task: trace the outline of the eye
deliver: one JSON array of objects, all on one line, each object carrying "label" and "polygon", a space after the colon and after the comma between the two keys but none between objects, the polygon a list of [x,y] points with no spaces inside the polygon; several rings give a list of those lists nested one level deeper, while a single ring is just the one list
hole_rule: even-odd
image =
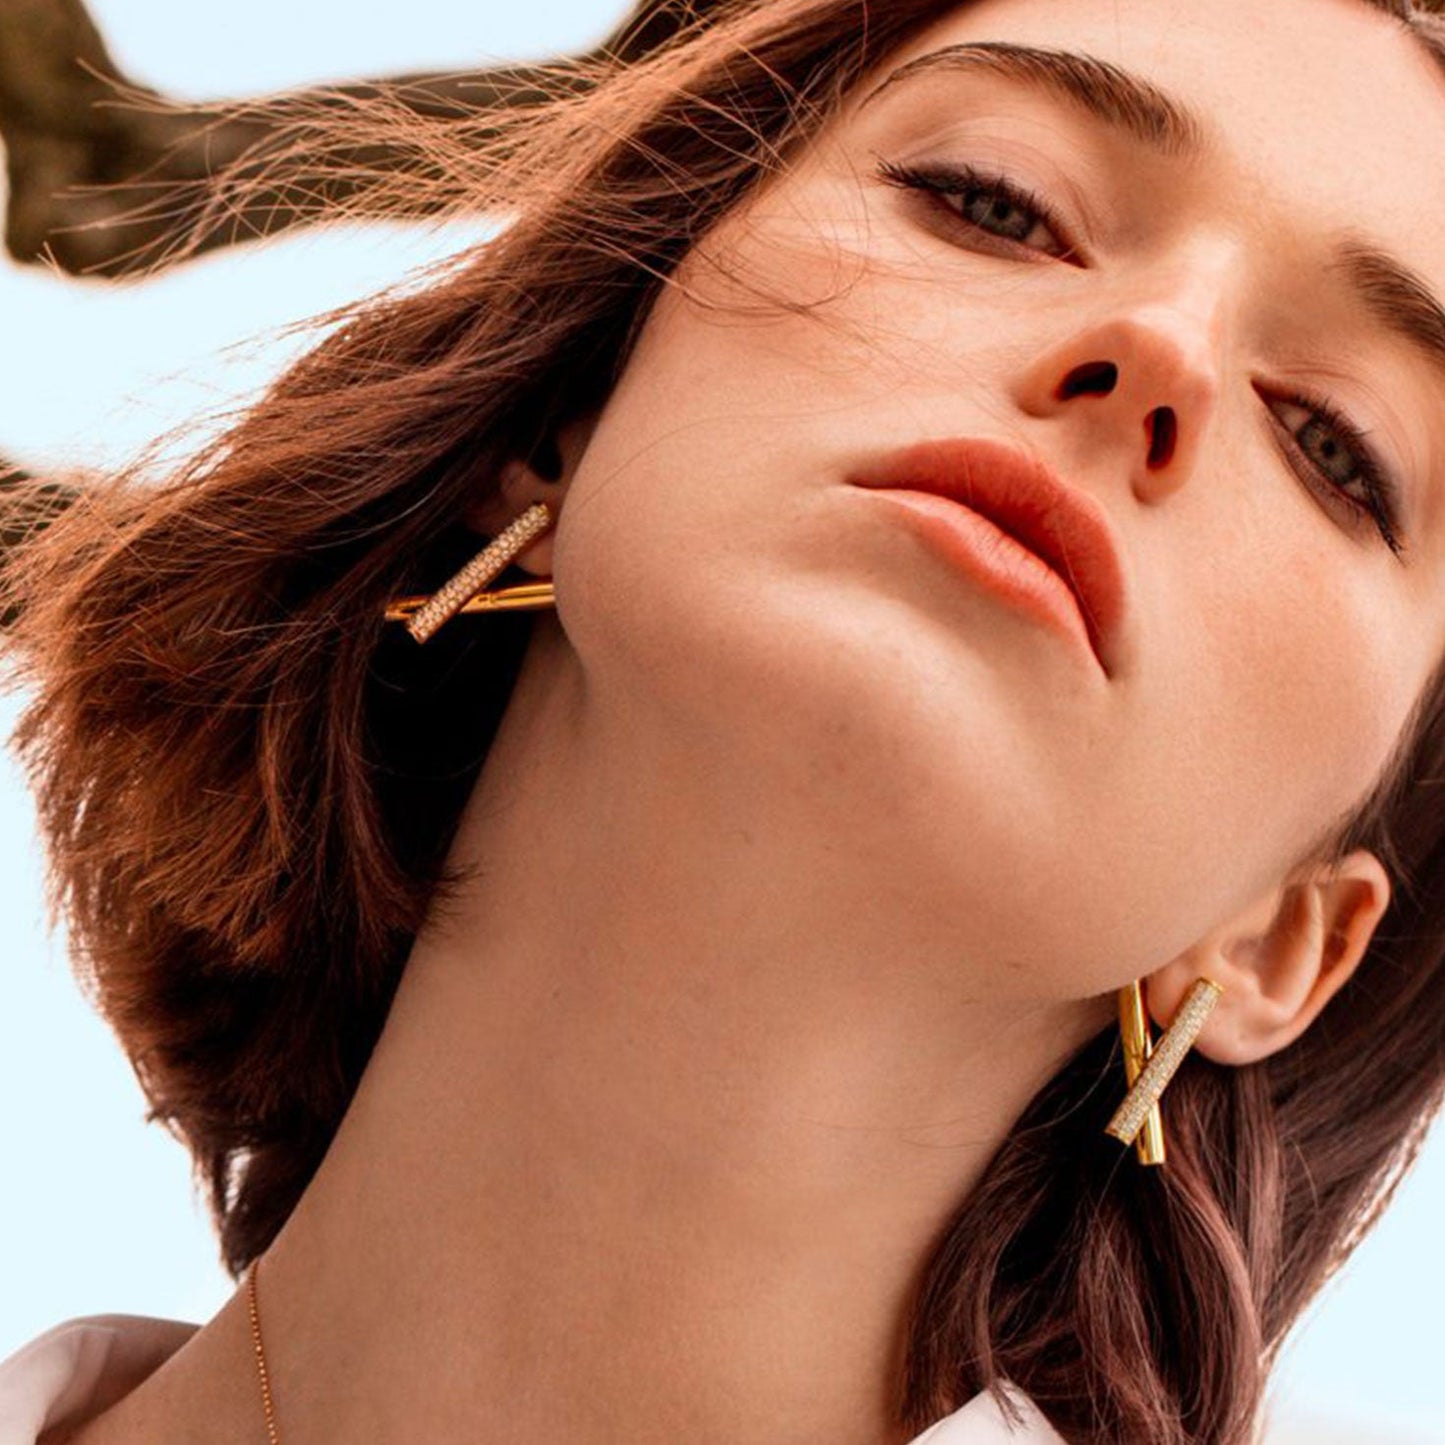
[{"label": "eye", "polygon": [[985,171],[970,164],[950,162],[913,166],[879,158],[877,176],[886,184],[931,195],[954,218],[970,230],[1007,243],[1041,251],[1058,259],[1071,259],[1078,255],[1067,228],[1047,201],[1000,173]]},{"label": "eye", "polygon": [[1278,399],[1287,405],[1311,415],[1297,432],[1275,419],[1291,464],[1305,482],[1333,502],[1344,501],[1357,519],[1371,521],[1386,543],[1398,557],[1405,549],[1401,539],[1401,488],[1367,440],[1366,434],[1326,399],[1293,392]]}]

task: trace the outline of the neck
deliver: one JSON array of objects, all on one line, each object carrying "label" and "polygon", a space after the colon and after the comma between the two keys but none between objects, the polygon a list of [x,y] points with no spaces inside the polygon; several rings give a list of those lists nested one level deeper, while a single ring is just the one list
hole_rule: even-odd
[{"label": "neck", "polygon": [[[991,996],[984,971],[890,906],[885,889],[861,890],[847,860],[780,820],[761,789],[707,790],[697,753],[645,735],[641,719],[607,714],[557,662],[558,638],[541,634],[452,847],[467,879],[418,936],[381,1038],[325,1161],[261,1264],[258,1294],[282,1445],[564,1438],[574,1441],[903,1442],[895,1416],[911,1296],[950,1218],[1029,1095],[1100,1021],[1095,1007],[1027,1005]],[[183,1356],[230,1375],[223,1394],[265,1438],[241,1291],[173,1362],[171,1390],[184,1392]]]}]

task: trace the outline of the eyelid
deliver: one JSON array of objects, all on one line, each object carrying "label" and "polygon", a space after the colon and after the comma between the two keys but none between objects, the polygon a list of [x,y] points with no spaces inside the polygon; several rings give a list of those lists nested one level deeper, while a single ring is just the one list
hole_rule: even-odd
[{"label": "eyelid", "polygon": [[[887,150],[898,164],[923,169],[966,165],[990,174],[1000,174],[1041,196],[1068,227],[1077,250],[1083,253],[1096,251],[1113,227],[1115,211],[1119,203],[1113,192],[1119,185],[1127,185],[1134,171],[1106,170],[1091,153],[1051,133],[1045,146],[1008,133],[1007,126],[954,125],[931,128],[923,138]],[[884,156],[876,146],[870,152],[870,160],[881,162]],[[1137,184],[1148,184],[1141,173]]]},{"label": "eyelid", "polygon": [[1018,199],[1050,229],[1063,251],[1053,256],[1005,237],[989,237],[995,244],[1031,253],[1042,262],[1054,260],[1077,265],[1088,261],[1090,252],[1076,240],[1082,229],[1066,218],[1048,193],[1040,193],[1012,169],[969,160],[895,161],[876,155],[876,174],[884,183],[906,190],[931,194],[958,224],[989,235],[941,200],[944,196],[957,195],[974,186],[991,186]]}]

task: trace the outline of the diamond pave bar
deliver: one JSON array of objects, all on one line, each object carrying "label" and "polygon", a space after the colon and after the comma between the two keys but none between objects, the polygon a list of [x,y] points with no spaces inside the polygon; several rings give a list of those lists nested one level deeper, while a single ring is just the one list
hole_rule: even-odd
[{"label": "diamond pave bar", "polygon": [[406,621],[407,629],[418,642],[424,642],[465,605],[467,601],[498,575],[534,539],[549,528],[553,519],[545,503],[538,502],[530,506],[517,517]]},{"label": "diamond pave bar", "polygon": [[1194,984],[1180,1007],[1172,1024],[1158,1041],[1137,1080],[1106,1127],[1106,1133],[1126,1144],[1132,1144],[1143,1125],[1150,1109],[1157,1101],[1185,1057],[1223,991],[1220,985],[1207,978],[1200,978]]}]

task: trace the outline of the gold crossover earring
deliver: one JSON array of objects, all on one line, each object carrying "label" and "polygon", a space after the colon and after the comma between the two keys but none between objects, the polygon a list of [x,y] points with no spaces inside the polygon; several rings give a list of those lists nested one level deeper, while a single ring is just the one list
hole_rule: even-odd
[{"label": "gold crossover earring", "polygon": [[433,595],[396,598],[384,609],[386,621],[402,621],[418,643],[427,641],[447,620],[460,613],[506,610],[532,610],[554,605],[554,586],[549,580],[485,592],[481,590],[507,567],[511,560],[553,525],[555,520],[546,503],[538,502],[528,507]]},{"label": "gold crossover earring", "polygon": [[1160,1165],[1165,1162],[1165,1146],[1158,1100],[1198,1035],[1222,993],[1222,986],[1202,976],[1191,987],[1170,1026],[1156,1043],[1152,1043],[1140,984],[1136,979],[1119,991],[1119,1010],[1126,1079],[1130,1089],[1104,1131],[1124,1144],[1134,1144],[1141,1164]]}]

